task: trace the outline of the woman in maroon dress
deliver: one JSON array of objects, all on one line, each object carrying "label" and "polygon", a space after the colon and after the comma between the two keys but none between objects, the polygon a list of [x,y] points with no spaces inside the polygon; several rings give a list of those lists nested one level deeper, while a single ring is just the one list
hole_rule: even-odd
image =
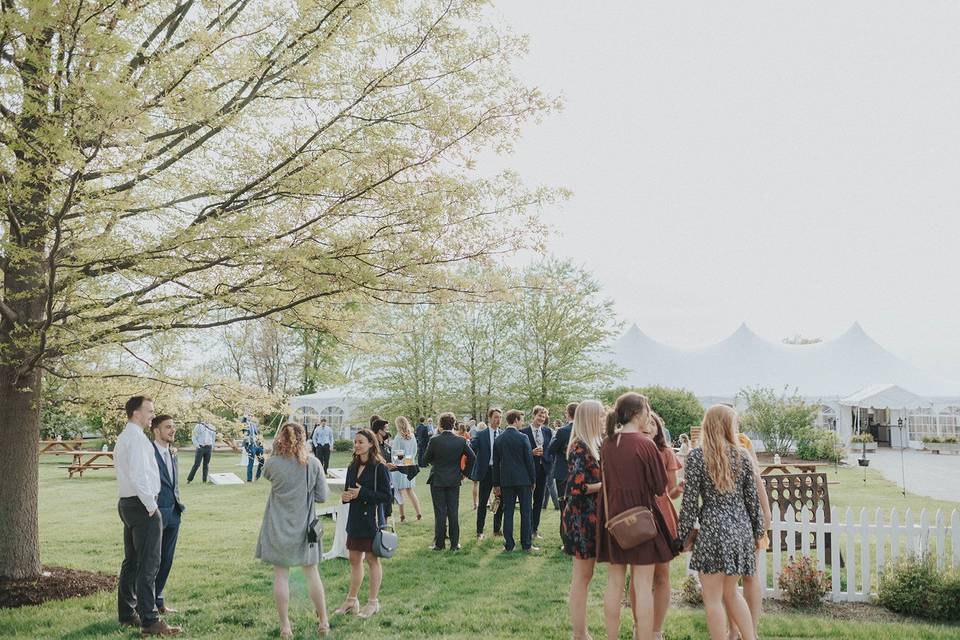
[{"label": "woman in maroon dress", "polygon": [[[655,496],[666,492],[667,479],[662,460],[655,444],[640,431],[650,419],[650,406],[646,397],[630,392],[619,397],[607,417],[607,436],[600,453],[605,498],[601,498],[597,545],[597,561],[609,563],[607,587],[604,596],[604,613],[608,640],[614,640],[618,637],[627,566],[631,569],[631,579],[636,587],[635,609],[637,613],[636,635],[639,640],[653,640],[654,609],[652,591],[655,564],[668,562],[674,557]],[[606,529],[606,520],[638,505],[652,510],[661,533],[650,540],[629,549],[622,549]]]}]

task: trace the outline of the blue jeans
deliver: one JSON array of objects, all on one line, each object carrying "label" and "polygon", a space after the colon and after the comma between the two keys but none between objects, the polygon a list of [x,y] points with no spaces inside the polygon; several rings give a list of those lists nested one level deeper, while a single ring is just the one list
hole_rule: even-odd
[{"label": "blue jeans", "polygon": [[[246,479],[248,483],[253,481],[253,468],[255,456],[248,455],[247,464],[247,475]],[[264,463],[264,459],[256,455],[257,465],[256,479],[260,479]]]}]

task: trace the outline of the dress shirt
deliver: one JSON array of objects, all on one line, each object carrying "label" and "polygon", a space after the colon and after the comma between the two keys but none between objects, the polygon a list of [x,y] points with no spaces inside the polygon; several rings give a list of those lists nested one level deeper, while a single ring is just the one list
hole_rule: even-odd
[{"label": "dress shirt", "polygon": [[333,434],[332,429],[329,425],[321,427],[321,426],[316,427],[312,435],[312,440],[315,447],[319,447],[325,445],[333,446]]},{"label": "dress shirt", "polygon": [[194,427],[192,434],[192,442],[195,447],[204,446],[211,446],[215,444],[216,438],[216,432],[214,427],[205,424],[201,422]]},{"label": "dress shirt", "polygon": [[164,461],[167,467],[168,475],[172,480],[174,477],[173,466],[171,454],[168,443],[155,443],[161,455],[161,457]]},{"label": "dress shirt", "polygon": [[490,450],[491,452],[489,466],[493,467],[493,457],[492,453],[496,437],[498,437],[499,433],[499,429],[493,429],[488,427],[487,431],[489,431],[490,439]]},{"label": "dress shirt", "polygon": [[152,445],[141,427],[129,421],[117,440],[114,450],[114,461],[116,472],[119,498],[138,497],[141,501],[149,514],[157,510],[157,496],[160,491],[160,479],[159,470]]}]

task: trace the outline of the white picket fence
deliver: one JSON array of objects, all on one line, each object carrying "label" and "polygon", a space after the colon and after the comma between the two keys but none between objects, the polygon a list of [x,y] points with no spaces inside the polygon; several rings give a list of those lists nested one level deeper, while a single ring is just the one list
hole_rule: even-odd
[{"label": "white picket fence", "polygon": [[[779,597],[778,579],[783,567],[794,557],[798,559],[804,556],[815,558],[819,571],[829,570],[832,583],[830,597],[834,602],[849,601],[867,601],[876,595],[879,575],[889,564],[909,555],[934,558],[941,569],[948,564],[954,568],[960,567],[960,511],[953,510],[948,519],[939,509],[931,519],[926,509],[922,510],[918,522],[910,509],[905,510],[902,522],[896,509],[891,509],[886,520],[881,509],[877,508],[871,521],[866,508],[859,509],[859,518],[855,520],[853,509],[847,508],[843,514],[835,508],[831,509],[831,523],[824,522],[822,507],[812,519],[809,509],[803,508],[799,522],[790,507],[781,521],[778,505],[774,504],[770,553],[761,553],[758,574],[764,577],[764,597]],[[786,551],[782,550],[780,532],[786,532]],[[828,555],[825,542],[828,533],[831,537],[831,548]],[[801,534],[798,546],[796,533]],[[845,563],[841,568],[841,553]]]}]

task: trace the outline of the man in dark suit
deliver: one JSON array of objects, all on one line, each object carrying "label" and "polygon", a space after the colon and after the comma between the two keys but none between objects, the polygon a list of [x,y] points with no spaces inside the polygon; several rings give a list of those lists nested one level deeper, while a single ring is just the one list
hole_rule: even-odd
[{"label": "man in dark suit", "polygon": [[544,504],[544,498],[549,467],[549,458],[546,453],[549,447],[552,437],[552,432],[545,426],[549,418],[548,410],[540,405],[533,408],[533,419],[531,425],[520,432],[528,437],[534,458],[536,475],[535,487],[533,493],[533,505],[531,519],[534,538],[543,538],[539,531],[539,525]]},{"label": "man in dark suit", "polygon": [[572,431],[574,415],[578,406],[577,402],[571,402],[566,407],[565,411],[567,422],[563,427],[559,428],[553,437],[548,448],[548,453],[551,460],[553,478],[556,483],[560,506],[561,516],[560,533],[562,541],[564,538],[562,513],[565,506],[565,491],[567,480],[567,450]]},{"label": "man in dark suit", "polygon": [[532,494],[536,478],[533,455],[529,440],[517,428],[522,427],[523,415],[521,411],[511,410],[506,413],[507,427],[501,435],[495,439],[493,454],[493,478],[494,492],[502,498],[504,518],[503,530],[504,536],[504,550],[508,552],[514,550],[515,542],[513,535],[514,511],[518,499],[520,504],[520,539],[522,550],[528,552],[536,549],[532,544],[531,514],[532,506]]},{"label": "man in dark suit", "polygon": [[425,466],[423,460],[431,435],[429,427],[425,423],[425,419],[421,416],[415,428],[415,439],[417,443],[418,451],[418,458],[417,462],[418,466]]},{"label": "man in dark suit", "polygon": [[[477,536],[478,542],[483,540],[488,501],[493,488],[493,451],[495,440],[500,434],[501,410],[496,408],[491,408],[488,412],[487,417],[488,427],[477,432],[476,436],[471,440],[471,447],[476,454],[476,461],[471,470],[470,479],[479,483],[479,498],[477,510]],[[501,535],[501,528],[503,516],[502,501],[499,509],[494,513],[493,532],[495,537]]]},{"label": "man in dark suit", "polygon": [[165,606],[164,587],[171,569],[178,537],[181,515],[185,508],[180,499],[177,458],[171,447],[174,442],[176,431],[175,423],[170,415],[158,415],[151,421],[151,433],[153,437],[153,446],[160,476],[160,491],[157,497],[157,503],[162,522],[161,559],[155,582],[156,594],[156,604],[161,614],[176,613],[175,609]]},{"label": "man in dark suit", "polygon": [[423,457],[424,463],[432,466],[427,483],[430,485],[435,517],[435,540],[432,550],[440,550],[444,548],[449,522],[449,536],[452,551],[459,550],[459,495],[463,472],[460,461],[463,456],[467,457],[466,469],[470,469],[474,464],[476,457],[468,442],[453,431],[456,421],[453,413],[442,413],[439,418],[441,432],[435,437],[430,439]]}]

